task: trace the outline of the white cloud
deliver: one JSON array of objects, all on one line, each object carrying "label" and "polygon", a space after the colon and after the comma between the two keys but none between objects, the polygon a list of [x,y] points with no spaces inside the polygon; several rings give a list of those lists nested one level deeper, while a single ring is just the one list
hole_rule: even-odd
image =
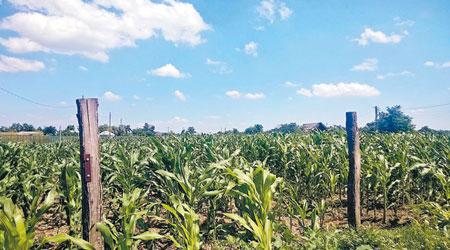
[{"label": "white cloud", "polygon": [[5,72],[14,73],[22,71],[29,71],[36,72],[44,69],[45,68],[45,64],[44,63],[40,61],[23,59],[14,57],[10,57],[2,55],[0,55],[0,71]]},{"label": "white cloud", "polygon": [[389,73],[382,75],[377,75],[377,79],[381,80],[385,79],[389,77],[404,76],[414,76],[414,73],[407,71],[401,71],[403,72],[393,73]]},{"label": "white cloud", "polygon": [[281,19],[281,20],[285,20],[289,18],[292,15],[293,11],[287,7],[285,3],[281,1],[269,0],[264,0],[260,2],[260,3],[256,8],[256,10],[260,17],[267,19],[270,23],[273,23],[276,17],[276,13],[277,11],[279,15]]},{"label": "white cloud", "polygon": [[190,76],[189,74],[181,73],[176,67],[171,64],[167,64],[159,68],[153,70],[149,70],[147,73],[163,77],[164,77],[185,78]]},{"label": "white cloud", "polygon": [[103,0],[90,1],[74,0],[49,0],[45,1],[37,0],[10,0],[11,4],[15,6],[19,11],[12,15],[4,18],[0,21],[0,29],[15,31],[19,35],[0,40],[0,43],[10,51],[16,53],[39,51],[70,55],[76,54],[104,62],[108,61],[107,50],[123,47],[136,47],[136,40],[160,36],[176,45],[184,43],[194,46],[204,42],[199,32],[211,29],[204,21],[192,4],[180,2],[173,0],[166,0],[161,3],[149,1],[135,0],[117,0],[113,1]]},{"label": "white cloud", "polygon": [[449,68],[450,66],[450,61],[445,62],[441,64],[441,63],[434,62],[430,61],[426,61],[424,64],[424,66],[433,67],[433,66],[438,69],[447,68]]},{"label": "white cloud", "polygon": [[446,62],[444,62],[441,66],[441,68],[446,68],[450,67],[450,61]]},{"label": "white cloud", "polygon": [[232,72],[232,70],[228,68],[227,63],[219,61],[214,61],[208,58],[207,57],[206,64],[208,65],[212,65],[213,69],[212,68],[212,72],[220,74],[227,74]]},{"label": "white cloud", "polygon": [[258,11],[259,16],[264,18],[268,20],[272,23],[274,21],[275,17],[275,4],[273,0],[268,0],[270,1],[261,1],[259,5],[256,8],[257,13]]},{"label": "white cloud", "polygon": [[60,101],[59,104],[59,105],[64,106],[68,105],[66,104],[68,103],[64,101]]},{"label": "white cloud", "polygon": [[368,58],[364,60],[364,62],[358,65],[354,65],[351,70],[354,71],[373,71],[377,69],[378,60],[375,58]]},{"label": "white cloud", "polygon": [[106,93],[105,91],[103,98],[104,96],[104,99],[111,101],[118,101],[122,99],[122,97],[113,93],[109,91],[107,91]]},{"label": "white cloud", "polygon": [[265,27],[263,26],[257,26],[253,28],[256,30],[259,31],[265,30]]},{"label": "white cloud", "polygon": [[241,97],[241,93],[240,92],[235,90],[230,90],[232,91],[226,91],[225,93],[226,95],[231,97],[232,98],[236,99]]},{"label": "white cloud", "polygon": [[415,21],[409,20],[405,20],[407,21],[403,21],[396,23],[396,25],[403,26],[413,26],[415,23]]},{"label": "white cloud", "polygon": [[357,83],[344,83],[343,82],[336,84],[331,83],[327,84],[325,83],[317,84],[312,84],[312,91],[303,88],[297,91],[297,93],[302,95],[309,96],[330,97],[353,96],[367,97],[372,96],[376,96],[380,94],[379,90],[371,86],[363,84]]},{"label": "white cloud", "polygon": [[360,38],[356,38],[352,40],[358,42],[359,45],[364,46],[368,45],[370,43],[368,42],[379,43],[398,43],[402,40],[403,36],[393,33],[389,36],[380,31],[375,31],[370,28],[366,28],[364,32],[360,35]]},{"label": "white cloud", "polygon": [[281,20],[285,20],[289,18],[292,15],[293,11],[291,9],[287,8],[285,3],[283,2],[281,2],[278,11],[280,15]]},{"label": "white cloud", "polygon": [[140,96],[135,95],[134,94],[133,99],[138,100],[142,99],[141,98]]},{"label": "white cloud", "polygon": [[230,91],[226,91],[225,94],[230,97],[234,99],[238,99],[242,97],[246,99],[252,100],[261,99],[265,97],[266,96],[262,93],[248,93],[244,95],[238,91],[236,90],[232,90]]},{"label": "white cloud", "polygon": [[424,66],[433,66],[436,64],[434,62],[430,61],[426,61],[424,64]]},{"label": "white cloud", "polygon": [[79,69],[83,71],[88,71],[88,68],[84,66],[79,66]]},{"label": "white cloud", "polygon": [[298,84],[288,81],[286,81],[283,85],[283,86],[288,87],[294,87],[298,86]]},{"label": "white cloud", "polygon": [[263,99],[265,97],[263,93],[247,93],[244,97],[244,98],[252,100],[261,99]]},{"label": "white cloud", "polygon": [[185,100],[186,102],[186,98],[185,95],[180,91],[178,90],[177,89],[174,93],[175,96],[180,100],[184,102]]},{"label": "white cloud", "polygon": [[249,55],[256,56],[258,55],[257,48],[258,50],[258,43],[257,43],[253,41],[251,41],[251,42],[245,45],[244,49],[245,53]]},{"label": "white cloud", "polygon": [[302,95],[310,97],[313,96],[313,95],[310,90],[303,88],[302,88],[298,90],[297,89],[296,93]]}]

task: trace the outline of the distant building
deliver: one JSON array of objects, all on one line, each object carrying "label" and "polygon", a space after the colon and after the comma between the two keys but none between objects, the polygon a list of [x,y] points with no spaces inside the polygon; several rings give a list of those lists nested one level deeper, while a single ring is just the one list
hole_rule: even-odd
[{"label": "distant building", "polygon": [[110,138],[115,136],[115,134],[111,132],[107,131],[104,131],[100,133],[100,138]]},{"label": "distant building", "polygon": [[43,135],[43,132],[41,131],[20,131],[22,132],[18,132],[17,135],[26,135],[31,136],[36,135],[34,136],[39,136]]},{"label": "distant building", "polygon": [[302,128],[308,131],[315,130],[319,131],[323,131],[327,130],[327,127],[321,122],[317,123],[312,123],[304,124],[303,123]]}]

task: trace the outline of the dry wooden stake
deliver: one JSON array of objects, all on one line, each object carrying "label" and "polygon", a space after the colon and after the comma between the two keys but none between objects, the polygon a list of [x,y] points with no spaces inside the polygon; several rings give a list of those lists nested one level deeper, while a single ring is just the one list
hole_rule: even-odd
[{"label": "dry wooden stake", "polygon": [[355,229],[359,228],[361,223],[360,216],[360,175],[361,167],[360,144],[359,135],[357,125],[357,116],[356,112],[346,112],[346,126],[348,146],[349,163],[348,186],[347,197],[348,201],[348,218],[349,226],[354,227]]},{"label": "dry wooden stake", "polygon": [[87,240],[94,246],[96,250],[100,250],[104,249],[103,239],[100,232],[96,229],[96,223],[102,222],[102,191],[100,169],[100,155],[99,144],[98,121],[98,99],[94,98],[83,99],[76,99],[78,112],[77,116],[79,124],[80,148],[80,161],[82,185],[82,219],[83,239]]}]

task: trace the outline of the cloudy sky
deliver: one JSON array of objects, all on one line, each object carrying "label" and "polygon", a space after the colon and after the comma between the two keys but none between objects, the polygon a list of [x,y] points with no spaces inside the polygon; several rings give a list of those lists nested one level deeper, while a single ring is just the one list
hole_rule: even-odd
[{"label": "cloudy sky", "polygon": [[[243,129],[259,122],[266,130],[287,122],[305,123],[321,121],[329,125],[345,124],[345,111],[357,111],[360,126],[372,120],[376,104],[382,109],[399,104],[419,127],[426,125],[440,129],[450,129],[450,105],[450,89],[450,2],[445,0],[437,1],[350,1],[242,0],[231,1],[211,0],[156,1],[144,0],[1,0],[0,6],[0,125],[10,125],[14,122],[26,122],[39,126],[76,124],[75,100],[83,96],[99,98],[99,123],[107,123],[111,111],[113,124],[119,124],[120,120],[135,127],[147,122],[154,124],[159,131],[173,130],[177,132],[192,125],[199,131],[208,132],[234,128]],[[49,107],[42,106],[17,98],[12,93]]]}]

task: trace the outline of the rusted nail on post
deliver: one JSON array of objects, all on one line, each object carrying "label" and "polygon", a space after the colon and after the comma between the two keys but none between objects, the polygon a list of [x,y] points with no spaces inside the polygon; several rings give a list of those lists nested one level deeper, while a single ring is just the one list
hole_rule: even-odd
[{"label": "rusted nail on post", "polygon": [[359,135],[357,125],[357,112],[346,112],[346,126],[348,146],[349,167],[348,182],[347,200],[348,206],[348,221],[349,225],[357,230],[360,226],[361,222],[360,217],[360,175],[361,167],[360,144]]},{"label": "rusted nail on post", "polygon": [[76,99],[76,102],[78,111],[77,116],[79,124],[80,148],[80,160],[82,187],[82,221],[83,239],[87,240],[94,246],[96,250],[103,250],[104,246],[103,239],[95,224],[102,221],[102,191],[100,169],[100,155],[99,144],[98,121],[98,99],[94,98],[83,99]]}]

